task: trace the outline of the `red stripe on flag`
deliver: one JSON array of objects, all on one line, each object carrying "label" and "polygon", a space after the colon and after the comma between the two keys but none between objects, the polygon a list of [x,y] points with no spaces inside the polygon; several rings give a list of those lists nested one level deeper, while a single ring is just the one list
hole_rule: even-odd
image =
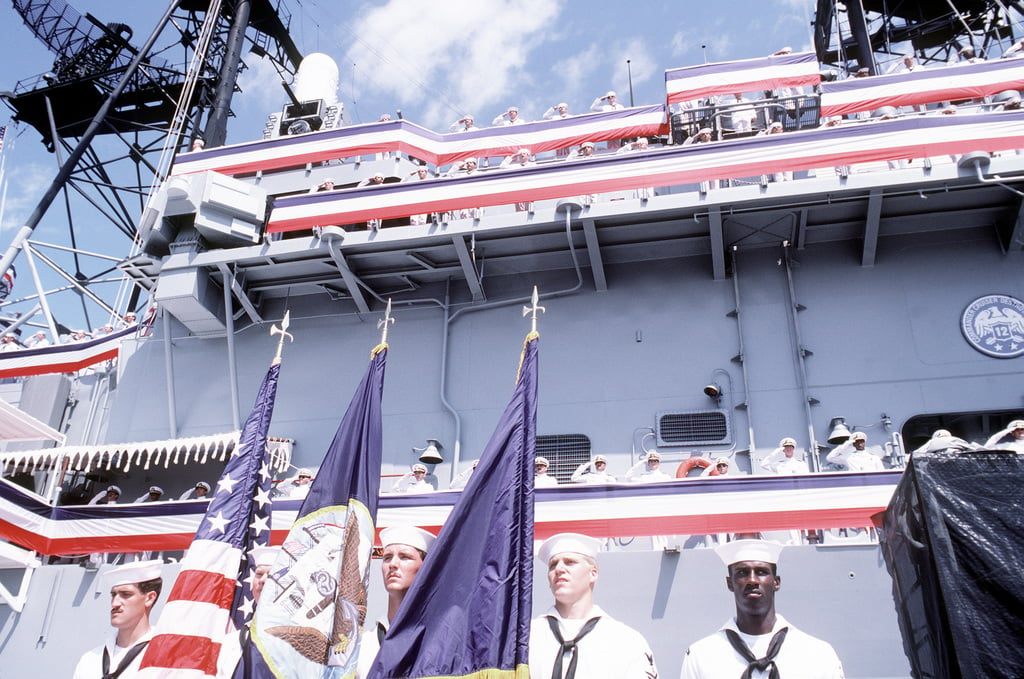
[{"label": "red stripe on flag", "polygon": [[178,575],[168,601],[185,601],[209,603],[224,609],[228,609],[232,603],[236,582],[235,578],[226,578],[219,574],[208,571],[196,570],[183,570]]},{"label": "red stripe on flag", "polygon": [[205,637],[167,634],[161,634],[151,639],[146,653],[140,665],[140,670],[148,667],[193,670],[202,670],[206,675],[213,676],[217,675],[217,662],[222,644]]}]

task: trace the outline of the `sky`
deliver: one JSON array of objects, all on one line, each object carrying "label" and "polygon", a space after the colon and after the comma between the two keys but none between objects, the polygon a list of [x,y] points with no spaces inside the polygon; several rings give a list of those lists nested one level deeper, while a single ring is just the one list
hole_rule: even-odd
[{"label": "sky", "polygon": [[[465,113],[472,113],[481,127],[514,104],[526,120],[540,119],[546,108],[566,101],[572,113],[586,112],[594,98],[614,89],[622,103],[629,105],[631,83],[635,105],[664,102],[664,70],[684,66],[767,55],[788,44],[796,51],[810,50],[814,0],[734,0],[728,3],[658,0],[464,0],[429,2],[420,0],[284,0],[284,6],[291,14],[291,35],[302,53],[323,52],[334,58],[339,68],[339,95],[349,123],[372,122],[385,112],[442,132]],[[57,171],[56,157],[44,151],[36,131],[24,125],[9,130],[5,170],[8,185],[0,229],[0,247],[5,249],[17,228],[22,224]],[[268,114],[281,109],[285,100],[277,73],[268,61],[249,54],[233,105],[236,118],[229,123],[229,143],[259,139]],[[0,90],[10,90],[17,81],[49,71],[54,57],[27,29],[9,2],[0,7]],[[69,0],[68,4],[103,21],[128,23],[134,30],[134,44],[141,45],[165,6],[161,1]],[[64,219],[55,206],[37,231],[58,240]],[[10,121],[11,109],[0,105],[0,126]],[[97,243],[107,240],[98,227]]]}]

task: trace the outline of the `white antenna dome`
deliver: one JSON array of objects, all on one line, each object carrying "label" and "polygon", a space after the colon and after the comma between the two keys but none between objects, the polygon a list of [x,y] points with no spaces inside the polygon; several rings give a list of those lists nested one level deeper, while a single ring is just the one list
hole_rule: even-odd
[{"label": "white antenna dome", "polygon": [[338,97],[339,69],[334,60],[328,55],[321,53],[313,53],[306,56],[301,62],[295,77],[294,85],[296,98],[300,101],[323,100],[327,106],[337,105]]}]

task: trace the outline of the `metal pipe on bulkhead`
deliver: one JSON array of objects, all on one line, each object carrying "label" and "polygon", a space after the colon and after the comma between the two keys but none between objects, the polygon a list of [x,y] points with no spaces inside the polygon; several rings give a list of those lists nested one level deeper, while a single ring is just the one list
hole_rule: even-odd
[{"label": "metal pipe on bulkhead", "polygon": [[230,271],[223,269],[223,289],[228,361],[229,383],[231,399],[233,430],[240,430],[240,418],[238,400],[237,368],[234,335],[234,317],[232,303],[231,281],[229,279]]},{"label": "metal pipe on bulkhead", "polygon": [[[447,357],[447,343],[451,330],[451,323],[462,313],[481,311],[511,305],[528,303],[532,301],[532,295],[530,296],[479,304],[474,306],[464,307],[449,315],[449,301],[446,290],[445,307],[446,316],[445,321],[441,381],[441,394],[442,402],[451,412],[456,423],[456,439],[454,445],[453,461],[450,481],[454,481],[458,464],[461,447],[461,420],[453,406],[448,402],[445,396],[447,383],[444,367]],[[548,299],[574,293],[582,287],[583,283],[582,273],[572,238],[572,210],[574,206],[582,210],[582,206],[566,202],[564,208],[566,224],[566,236],[571,257],[577,277],[577,283],[572,287],[540,295],[539,300]]]},{"label": "metal pipe on bulkhead", "polygon": [[811,405],[814,401],[809,393],[806,365],[806,356],[810,353],[803,347],[797,313],[805,308],[796,301],[790,254],[791,243],[787,240],[782,242],[783,253],[782,260],[784,264],[787,278],[787,313],[794,339],[794,349],[807,427],[809,444],[810,472],[816,472],[820,470],[820,466],[811,410]]},{"label": "metal pipe on bulkhead", "polygon": [[167,384],[168,418],[169,418],[169,438],[173,439],[177,437],[175,394],[173,372],[173,363],[171,353],[171,331],[169,314],[165,311],[161,311],[162,321],[164,336],[165,358],[165,369]]},{"label": "metal pipe on bulkhead", "polygon": [[749,383],[749,375],[745,359],[745,350],[742,320],[741,302],[739,284],[738,258],[737,256],[738,250],[737,246],[732,246],[731,255],[734,289],[734,316],[736,320],[738,344],[738,354],[733,360],[739,362],[743,379],[744,397],[743,404],[746,412],[748,424],[749,450],[753,468],[753,457],[756,450],[755,437],[752,422]]}]

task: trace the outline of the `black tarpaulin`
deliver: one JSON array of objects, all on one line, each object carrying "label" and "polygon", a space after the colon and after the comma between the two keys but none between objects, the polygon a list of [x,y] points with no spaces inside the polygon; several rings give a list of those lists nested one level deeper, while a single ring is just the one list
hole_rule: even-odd
[{"label": "black tarpaulin", "polygon": [[914,455],[883,515],[881,537],[883,556],[893,581],[893,590],[904,647],[916,678],[1024,678],[1024,457],[1011,452],[976,452],[959,454],[940,452]]}]

